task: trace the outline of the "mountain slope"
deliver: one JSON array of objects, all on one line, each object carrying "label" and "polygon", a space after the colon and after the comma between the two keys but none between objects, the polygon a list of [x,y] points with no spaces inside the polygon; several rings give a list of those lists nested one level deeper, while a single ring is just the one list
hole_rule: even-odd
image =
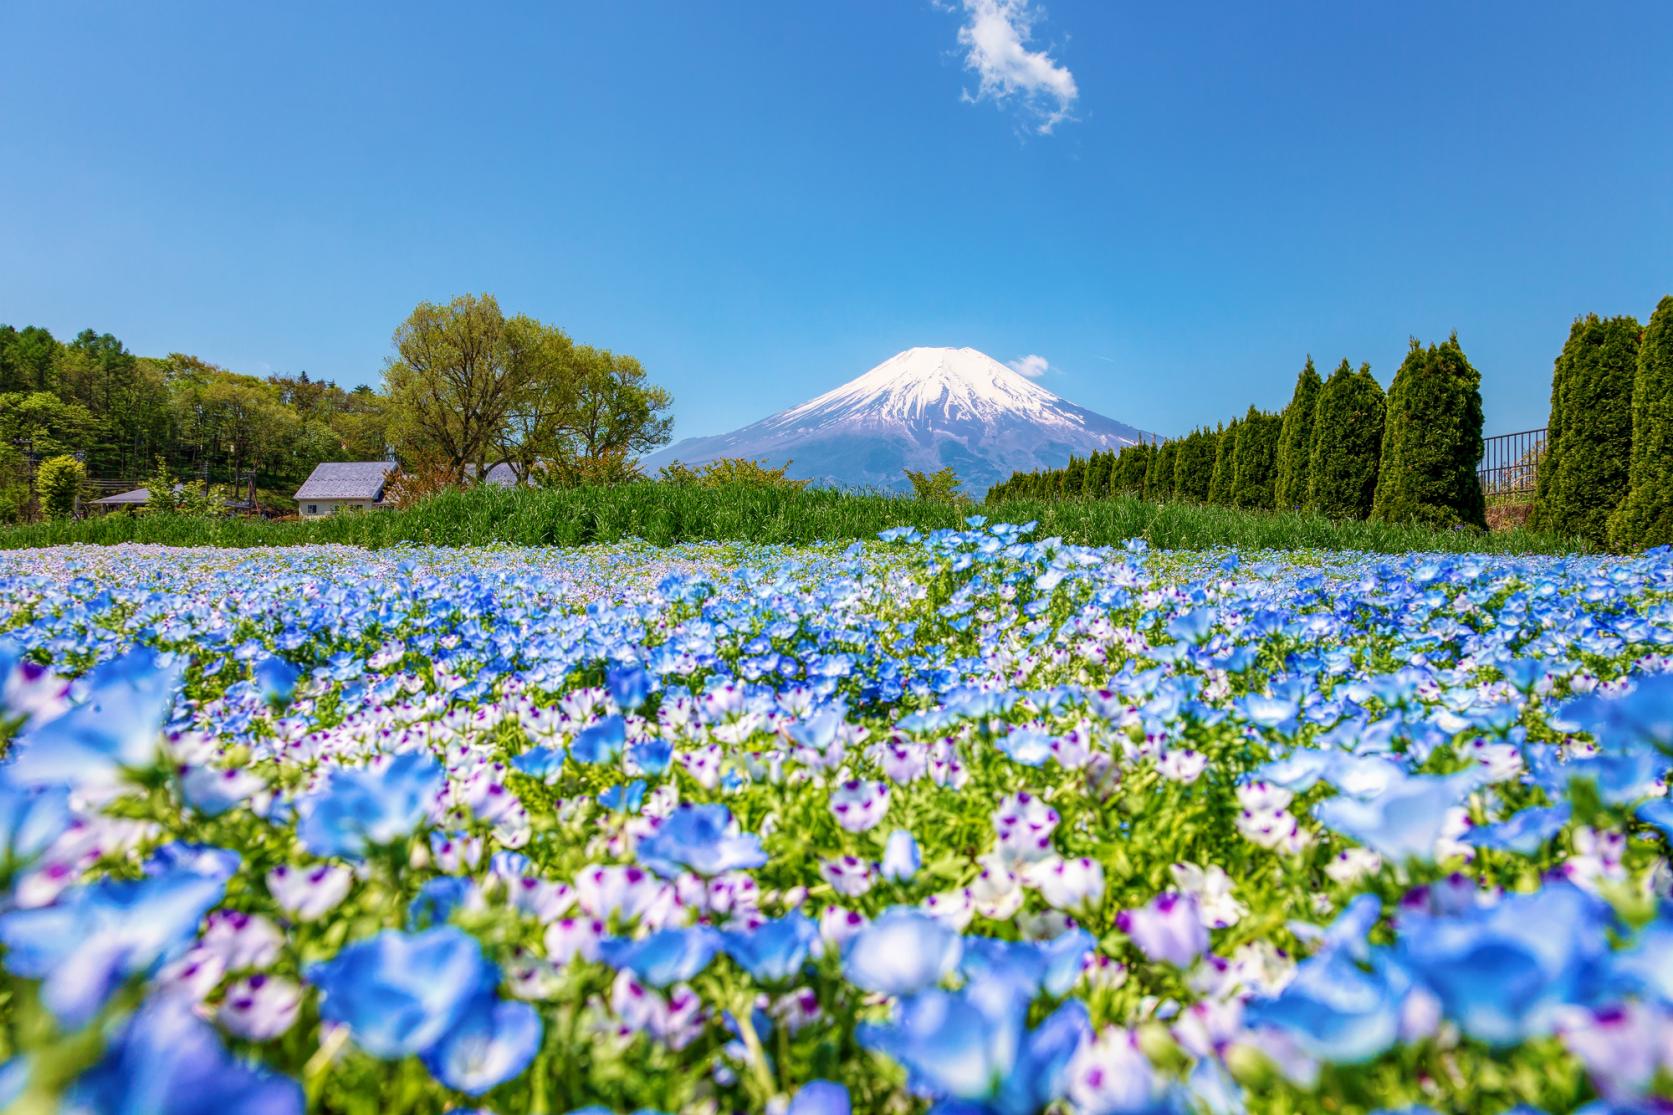
[{"label": "mountain slope", "polygon": [[775,467],[791,460],[789,475],[823,485],[901,490],[909,487],[903,469],[933,472],[947,465],[955,469],[966,492],[975,497],[1016,470],[1061,467],[1071,456],[1153,440],[1154,436],[1071,403],[981,352],[971,349],[919,347],[903,351],[855,379],[809,401],[724,435],[683,440],[644,459],[647,472],[676,460],[695,466],[720,457],[747,457]]}]

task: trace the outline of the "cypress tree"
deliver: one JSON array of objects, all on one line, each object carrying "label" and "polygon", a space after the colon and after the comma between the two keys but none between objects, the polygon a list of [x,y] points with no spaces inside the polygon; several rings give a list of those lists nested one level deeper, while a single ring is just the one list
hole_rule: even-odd
[{"label": "cypress tree", "polygon": [[1594,314],[1575,320],[1568,340],[1554,365],[1551,411],[1544,455],[1538,464],[1535,502],[1529,526],[1580,538],[1602,548],[1608,542],[1608,518],[1626,497],[1632,438],[1632,395],[1642,328],[1632,316],[1603,320]]},{"label": "cypress tree", "polygon": [[1462,524],[1485,528],[1485,501],[1477,471],[1483,449],[1480,374],[1470,365],[1454,334],[1448,341],[1425,349],[1414,339],[1388,394],[1383,447],[1371,517],[1380,521],[1446,527]]},{"label": "cypress tree", "polygon": [[1195,429],[1181,442],[1176,455],[1174,497],[1182,502],[1206,503],[1213,471],[1213,460],[1218,434],[1205,428]]},{"label": "cypress tree", "polygon": [[1235,419],[1221,430],[1216,440],[1214,461],[1207,500],[1211,505],[1228,506],[1231,501],[1235,447],[1241,420]]},{"label": "cypress tree", "polygon": [[1240,508],[1259,509],[1272,509],[1274,505],[1278,443],[1283,419],[1278,415],[1260,411],[1251,405],[1239,428],[1233,453],[1230,503]]},{"label": "cypress tree", "polygon": [[1083,485],[1087,464],[1084,459],[1072,455],[1060,479],[1060,492],[1062,496],[1071,498],[1079,496]]},{"label": "cypress tree", "polygon": [[1308,469],[1313,439],[1313,419],[1322,382],[1309,355],[1297,381],[1291,401],[1283,413],[1278,444],[1274,503],[1278,509],[1294,509],[1306,504],[1308,497]]},{"label": "cypress tree", "polygon": [[1167,502],[1173,498],[1173,482],[1179,441],[1169,439],[1155,448],[1147,473],[1143,497],[1152,502]]},{"label": "cypress tree", "polygon": [[1108,491],[1111,471],[1115,461],[1111,454],[1101,451],[1095,451],[1089,458],[1080,494],[1089,498],[1102,498]]},{"label": "cypress tree", "polygon": [[1320,388],[1313,423],[1313,442],[1309,459],[1307,507],[1336,519],[1363,519],[1370,514],[1377,482],[1384,429],[1385,394],[1365,363],[1356,373],[1346,359]]},{"label": "cypress tree", "polygon": [[1610,539],[1615,548],[1626,549],[1673,544],[1673,294],[1661,299],[1645,330],[1639,350],[1632,399],[1632,433],[1629,494],[1610,521]]}]

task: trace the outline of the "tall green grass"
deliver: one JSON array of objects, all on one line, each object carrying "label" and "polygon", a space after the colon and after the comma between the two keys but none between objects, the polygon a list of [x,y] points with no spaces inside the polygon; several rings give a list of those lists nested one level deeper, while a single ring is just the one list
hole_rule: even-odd
[{"label": "tall green grass", "polygon": [[442,493],[409,510],[342,514],[327,519],[293,522],[122,513],[75,522],[44,523],[0,528],[0,550],[78,543],[240,547],[332,543],[382,547],[406,543],[445,545],[574,545],[636,538],[659,544],[695,541],[793,543],[870,538],[894,525],[930,529],[959,526],[971,512],[995,521],[1039,522],[1037,537],[1058,536],[1076,543],[1111,546],[1136,537],[1164,549],[1244,548],[1533,553],[1571,552],[1582,548],[1574,541],[1519,530],[1486,533],[1333,521],[1318,515],[1295,512],[1255,512],[1180,504],[1155,505],[1129,496],[1087,501],[1010,500],[971,508],[886,495],[757,487],[696,487],[644,482],[618,486],[540,490],[487,487]]}]

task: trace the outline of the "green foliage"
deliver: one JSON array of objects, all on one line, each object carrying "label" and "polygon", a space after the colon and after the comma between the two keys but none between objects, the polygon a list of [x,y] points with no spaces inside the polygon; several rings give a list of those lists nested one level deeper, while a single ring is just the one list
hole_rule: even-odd
[{"label": "green foliage", "polygon": [[1389,391],[1382,455],[1371,517],[1384,522],[1415,523],[1440,528],[1462,525],[1485,529],[1485,502],[1477,471],[1483,448],[1480,378],[1453,335],[1445,343],[1424,348],[1414,339]]},{"label": "green foliage", "polygon": [[1114,452],[1099,451],[1093,453],[1089,459],[1080,494],[1089,498],[1097,498],[1109,493],[1110,489],[1111,476],[1116,464],[1116,456]]},{"label": "green foliage", "polygon": [[1145,498],[1153,502],[1167,502],[1173,498],[1175,469],[1179,443],[1175,440],[1168,440],[1155,447],[1147,469],[1144,493]]},{"label": "green foliage", "polygon": [[1631,316],[1603,320],[1594,314],[1577,320],[1554,366],[1551,409],[1544,458],[1538,462],[1536,495],[1529,526],[1580,537],[1601,548],[1608,541],[1608,518],[1627,495],[1632,436],[1632,396],[1642,327]]},{"label": "green foliage", "polygon": [[787,478],[787,470],[792,462],[787,460],[784,465],[774,468],[767,468],[754,459],[735,457],[723,457],[694,468],[677,461],[663,467],[660,472],[660,479],[665,483],[712,488],[758,488],[800,490],[808,485],[809,481]]},{"label": "green foliage", "polygon": [[146,481],[147,498],[146,511],[160,513],[173,513],[179,509],[179,482],[168,466],[166,459],[160,457],[156,460],[154,470]]},{"label": "green foliage", "polygon": [[[100,516],[73,522],[52,522],[0,528],[0,549],[77,543],[110,544],[126,542],[240,547],[310,544],[347,544],[378,548],[409,544],[455,545],[576,545],[638,539],[660,545],[707,540],[770,543],[869,540],[888,527],[911,526],[923,530],[959,527],[969,510],[955,505],[902,497],[751,485],[710,486],[644,481],[620,485],[545,489],[486,486],[443,491],[413,508],[288,522],[234,517],[197,517],[177,514]],[[1482,534],[1430,530],[1413,525],[1334,521],[1312,512],[1254,512],[1177,503],[1162,505],[1125,496],[1096,500],[1010,499],[985,504],[980,510],[993,521],[1038,522],[1037,535],[1090,545],[1118,545],[1134,537],[1164,549],[1241,548],[1299,550],[1562,552],[1575,548],[1569,540],[1521,531]]]},{"label": "green foliage", "polygon": [[1152,451],[1149,445],[1143,443],[1124,447],[1116,456],[1108,493],[1114,495],[1143,495],[1146,477]]},{"label": "green foliage", "polygon": [[1612,545],[1624,549],[1673,544],[1673,294],[1662,298],[1646,327],[1638,355],[1632,398],[1632,437],[1628,496],[1608,523]]},{"label": "green foliage", "polygon": [[1173,489],[1173,495],[1176,500],[1191,503],[1204,503],[1208,501],[1213,475],[1219,432],[1200,428],[1191,432],[1180,444],[1177,451]]},{"label": "green foliage", "polygon": [[70,455],[60,455],[45,460],[39,467],[36,478],[39,501],[44,512],[50,519],[68,519],[74,515],[80,490],[86,479],[86,468],[82,461]]},{"label": "green foliage", "polygon": [[1272,509],[1274,505],[1278,446],[1282,424],[1281,416],[1259,411],[1251,406],[1239,425],[1233,448],[1230,505],[1247,509]]},{"label": "green foliage", "polygon": [[1308,508],[1334,520],[1365,519],[1371,512],[1377,483],[1385,421],[1385,394],[1365,364],[1356,372],[1345,359],[1319,390],[1313,425],[1313,440],[1308,469]]},{"label": "green foliage", "polygon": [[938,503],[959,504],[968,502],[961,491],[955,470],[949,466],[930,474],[909,469],[904,470],[912,488],[914,498]]},{"label": "green foliage", "polygon": [[1216,436],[1213,463],[1207,499],[1211,505],[1230,506],[1233,491],[1236,443],[1242,419],[1233,419],[1231,423],[1222,428]]},{"label": "green foliage", "polygon": [[1309,492],[1308,470],[1313,442],[1313,422],[1322,383],[1309,354],[1302,372],[1298,376],[1292,399],[1284,411],[1278,441],[1274,501],[1276,508],[1299,509],[1307,503]]}]

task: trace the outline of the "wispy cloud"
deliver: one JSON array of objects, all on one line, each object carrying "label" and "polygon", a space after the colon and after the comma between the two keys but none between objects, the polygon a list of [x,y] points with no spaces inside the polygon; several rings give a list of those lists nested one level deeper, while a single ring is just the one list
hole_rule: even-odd
[{"label": "wispy cloud", "polygon": [[[958,41],[966,50],[964,66],[978,77],[976,92],[964,91],[964,98],[971,102],[988,99],[998,103],[1016,102],[1034,122],[1036,132],[1047,135],[1060,123],[1072,119],[1071,112],[1079,93],[1071,70],[1053,60],[1046,51],[1028,49],[1035,21],[1042,15],[1039,9],[1031,7],[1032,0],[960,0],[966,19],[958,33]],[[943,0],[942,6],[952,9],[951,0]]]},{"label": "wispy cloud", "polygon": [[1007,362],[1008,366],[1018,373],[1030,378],[1039,378],[1051,369],[1047,358],[1037,354],[1029,354]]}]

